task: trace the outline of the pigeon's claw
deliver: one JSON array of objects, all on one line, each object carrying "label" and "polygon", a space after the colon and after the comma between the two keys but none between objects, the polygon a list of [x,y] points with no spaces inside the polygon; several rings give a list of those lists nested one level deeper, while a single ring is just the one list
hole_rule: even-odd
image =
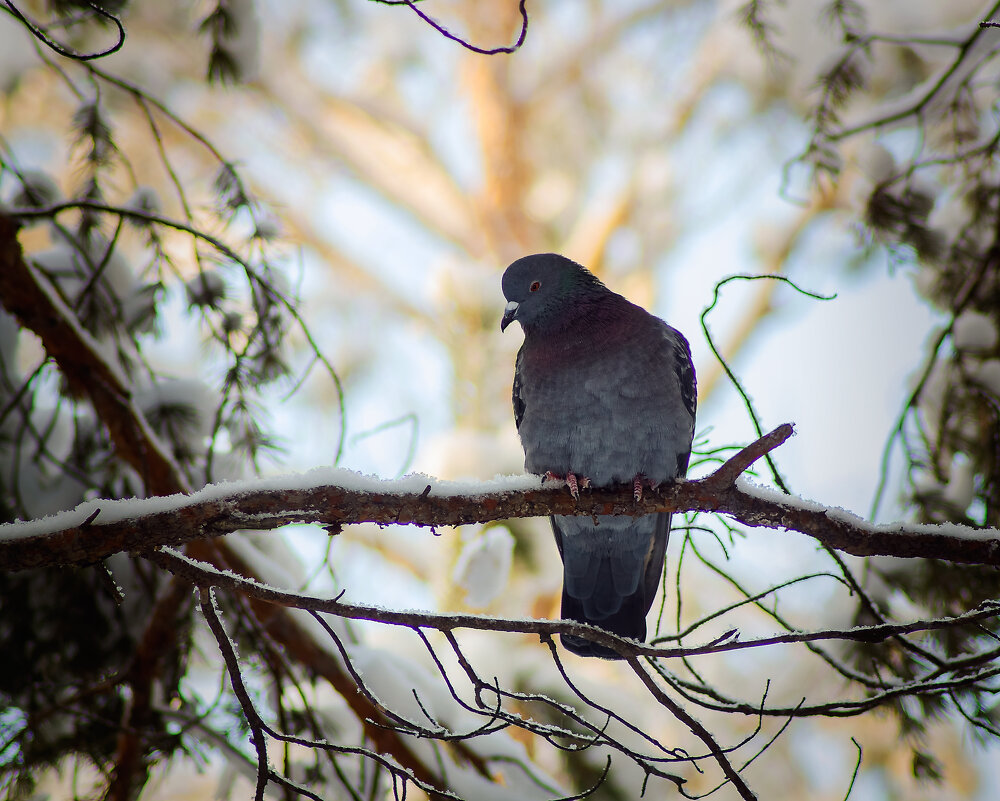
[{"label": "pigeon's claw", "polygon": [[579,477],[570,471],[565,477],[548,470],[543,477],[543,481],[552,480],[556,480],[564,483],[569,489],[572,496],[575,500],[579,500],[581,488],[586,488],[590,487],[591,483],[589,478],[584,476]]},{"label": "pigeon's claw", "polygon": [[649,479],[644,475],[640,473],[635,476],[633,481],[634,497],[637,503],[641,501],[643,496],[644,488],[648,486],[650,490],[656,490],[660,483]]},{"label": "pigeon's claw", "polygon": [[654,481],[650,478],[646,478],[642,473],[637,473],[635,478],[632,481],[632,494],[635,498],[635,502],[639,503],[642,499],[643,488],[648,487],[653,491],[660,485],[660,481]]}]

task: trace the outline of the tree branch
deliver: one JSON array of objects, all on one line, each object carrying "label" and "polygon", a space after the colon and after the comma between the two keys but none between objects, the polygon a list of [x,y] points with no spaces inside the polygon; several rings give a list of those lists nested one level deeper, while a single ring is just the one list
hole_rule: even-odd
[{"label": "tree branch", "polygon": [[[88,502],[74,510],[39,521],[0,526],[0,569],[17,570],[51,565],[91,563],[118,552],[143,552],[163,545],[175,546],[244,529],[271,529],[292,523],[312,523],[332,527],[361,522],[438,526],[488,522],[503,519],[553,515],[639,515],[665,511],[722,513],[748,526],[779,528],[805,533],[829,547],[857,556],[879,555],[941,559],[959,563],[1000,565],[1000,532],[953,525],[872,524],[855,515],[734,480],[738,473],[791,436],[792,426],[785,424],[743,449],[707,478],[664,485],[635,501],[631,484],[585,492],[577,501],[561,488],[498,489],[496,484],[483,484],[483,493],[466,486],[457,491],[445,482],[413,476],[397,481],[384,481],[334,469],[233,484],[210,485],[199,492],[156,499]],[[524,486],[524,478],[512,480],[510,487]]]},{"label": "tree branch", "polygon": [[520,0],[518,10],[521,17],[521,25],[520,32],[513,46],[504,46],[487,49],[476,46],[451,32],[420,9],[413,0],[374,0],[385,5],[407,5],[425,22],[446,38],[459,44],[466,49],[478,54],[486,55],[511,54],[517,51],[523,44],[526,38],[529,19],[526,8],[526,0]]},{"label": "tree branch", "polygon": [[[436,788],[443,789],[442,781],[414,752],[409,743],[392,728],[391,721],[383,712],[361,693],[342,663],[301,620],[282,607],[245,593],[250,600],[250,607],[264,631],[284,648],[295,661],[326,680],[344,699],[362,725],[377,754],[391,754],[395,759],[423,789],[430,791]],[[214,568],[234,577],[243,576],[238,582],[247,581],[258,586],[253,570],[233,548],[223,548],[221,554],[208,543],[195,543],[199,547],[188,550],[193,558],[211,562]],[[212,580],[213,586],[224,586],[222,581]],[[206,583],[203,576],[196,584],[203,587]],[[181,577],[189,581],[193,573]]]},{"label": "tree branch", "polygon": [[[150,494],[165,496],[190,490],[183,474],[133,402],[127,380],[115,364],[103,357],[101,345],[82,327],[50,282],[23,258],[15,218],[0,213],[0,304],[40,338],[48,356],[55,361],[73,393],[87,398],[106,427],[119,457],[140,473]],[[307,668],[324,677],[352,708],[379,752],[389,754],[426,788],[438,787],[440,780],[397,733],[384,725],[380,712],[364,700],[343,668],[287,610],[258,601],[250,603],[264,630]],[[219,568],[234,570],[253,580],[254,573],[225,542],[212,542],[200,537],[186,537],[189,555]],[[113,784],[108,790],[118,794],[135,788],[142,744],[132,741],[138,730],[133,727],[123,733]],[[75,532],[56,536],[71,552],[77,549],[69,541],[82,535],[85,552],[108,531],[92,536],[103,527],[91,525],[97,516],[87,510]],[[142,550],[156,544],[149,542],[110,550],[98,545],[99,554],[65,561],[61,555],[52,560],[40,559],[37,551],[23,569],[49,564],[94,563],[119,550]],[[156,661],[137,663],[131,680],[138,683],[137,702],[147,702]],[[24,545],[32,552],[31,538],[20,538],[15,523],[0,534],[0,545],[7,546],[6,555],[15,555]],[[162,628],[158,613],[148,622],[139,656],[155,644]],[[146,713],[135,704],[128,714],[132,720],[143,719]],[[172,501],[161,497],[125,503],[168,504]],[[16,564],[0,564],[0,569],[20,569]],[[196,496],[173,495],[173,502]]]},{"label": "tree branch", "polygon": [[137,798],[148,777],[150,765],[145,758],[146,739],[154,717],[152,700],[155,693],[155,682],[160,673],[164,656],[173,649],[178,627],[178,620],[186,611],[191,592],[191,584],[175,576],[162,586],[135,651],[126,679],[132,690],[118,734],[116,760],[105,795],[106,801],[130,801]]},{"label": "tree branch", "polygon": [[745,782],[729,760],[728,755],[704,725],[673,699],[658,685],[644,668],[637,657],[633,655],[627,658],[628,665],[656,700],[671,712],[673,716],[693,734],[705,744],[719,765],[723,773],[732,784],[742,799],[746,801],[756,801],[757,796]]},{"label": "tree branch", "polygon": [[0,213],[0,305],[18,318],[22,325],[39,336],[49,357],[56,361],[73,394],[89,399],[102,422],[107,426],[120,458],[132,466],[143,479],[150,494],[163,495],[191,491],[181,471],[131,399],[131,390],[118,367],[102,357],[100,344],[81,327],[52,284],[25,260],[17,236],[17,224],[14,218]]},{"label": "tree branch", "polygon": [[235,648],[223,626],[216,600],[211,588],[201,588],[199,593],[202,613],[218,644],[228,670],[231,685],[241,707],[250,730],[250,740],[255,749],[257,760],[257,773],[254,801],[263,801],[264,793],[272,772],[269,764],[264,733],[266,724],[257,712],[243,681]]},{"label": "tree branch", "polygon": [[537,635],[543,639],[557,634],[583,637],[613,649],[625,656],[635,655],[673,659],[743,650],[774,645],[836,640],[871,643],[883,641],[892,636],[938,630],[973,624],[1000,616],[1000,602],[984,602],[974,609],[957,615],[899,623],[813,631],[794,631],[768,636],[742,639],[734,629],[709,642],[692,646],[637,643],[617,636],[597,627],[570,620],[508,619],[477,614],[443,613],[391,609],[345,602],[338,597],[322,598],[282,589],[219,570],[205,562],[199,562],[170,549],[166,549],[145,555],[151,561],[194,586],[217,586],[265,604],[293,608],[355,620],[363,620],[416,629],[429,628],[447,633],[465,629]]}]

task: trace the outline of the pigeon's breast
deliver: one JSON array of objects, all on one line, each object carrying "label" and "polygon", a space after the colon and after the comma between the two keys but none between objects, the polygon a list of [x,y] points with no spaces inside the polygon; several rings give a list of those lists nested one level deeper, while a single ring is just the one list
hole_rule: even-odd
[{"label": "pigeon's breast", "polygon": [[548,471],[561,475],[571,472],[588,477],[595,486],[630,481],[639,473],[656,482],[677,476],[679,452],[690,444],[691,421],[684,412],[670,351],[659,346],[659,339],[638,340],[618,348],[613,341],[566,345],[554,342],[525,350],[521,376],[524,412],[519,431],[525,452],[525,469],[541,475]]}]

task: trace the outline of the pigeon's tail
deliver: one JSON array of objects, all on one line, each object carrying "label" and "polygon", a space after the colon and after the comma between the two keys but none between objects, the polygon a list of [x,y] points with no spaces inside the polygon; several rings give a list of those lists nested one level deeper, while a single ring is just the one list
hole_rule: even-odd
[{"label": "pigeon's tail", "polygon": [[[562,618],[591,624],[620,636],[643,641],[646,635],[646,617],[660,582],[671,519],[669,514],[662,513],[634,519],[626,516],[600,516],[596,522],[590,517],[552,517],[552,526],[564,567]],[[581,637],[562,635],[562,643],[567,649],[580,655],[614,659],[622,658],[614,650]]]}]

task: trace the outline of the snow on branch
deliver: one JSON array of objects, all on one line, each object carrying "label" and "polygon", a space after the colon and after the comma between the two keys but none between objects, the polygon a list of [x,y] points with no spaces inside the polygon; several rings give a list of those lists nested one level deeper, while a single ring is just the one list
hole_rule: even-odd
[{"label": "snow on branch", "polygon": [[754,461],[783,443],[794,431],[786,423],[738,452],[708,477],[666,484],[635,501],[631,484],[594,490],[575,500],[562,488],[544,487],[536,476],[516,476],[481,482],[447,482],[416,474],[397,480],[382,480],[341,469],[323,468],[289,476],[209,485],[198,492],[146,499],[85,502],[72,511],[39,520],[0,526],[0,569],[15,570],[51,565],[95,562],[117,552],[140,552],[162,546],[175,546],[244,529],[272,529],[291,523],[315,523],[336,530],[349,523],[412,524],[435,527],[487,522],[502,519],[552,515],[641,515],[660,511],[720,513],[748,526],[789,529],[810,535],[828,547],[858,556],[876,555],[930,558],[973,564],[1000,564],[1000,532],[949,524],[872,524],[853,514],[754,485],[739,477]]},{"label": "snow on branch", "polygon": [[189,489],[182,473],[166,447],[155,434],[134,402],[128,380],[112,359],[105,357],[102,347],[82,326],[56,289],[35,267],[25,260],[17,237],[18,220],[0,213],[0,305],[18,318],[24,327],[32,331],[42,340],[47,353],[58,365],[72,392],[89,398],[97,414],[107,427],[121,458],[134,467],[151,493],[162,494],[182,492]]},{"label": "snow on branch", "polygon": [[[116,552],[157,546],[155,541],[119,547],[105,538],[115,530],[92,524],[100,513],[104,523],[117,520],[120,528],[128,528],[131,515],[176,509],[174,524],[183,525],[184,505],[194,500],[183,472],[154,432],[134,401],[128,380],[98,342],[88,334],[46,277],[25,260],[17,237],[18,219],[0,213],[0,305],[40,338],[49,358],[55,362],[72,393],[88,399],[114,445],[117,456],[132,467],[143,480],[147,493],[162,496],[145,500],[99,501],[92,510],[85,505],[63,515],[8,527],[0,537],[9,546],[8,555],[49,542],[56,548],[55,558],[45,558],[38,550],[24,567],[93,562]],[[282,645],[293,660],[308,667],[312,674],[322,676],[352,709],[374,747],[373,754],[390,754],[400,770],[422,787],[435,787],[438,780],[436,769],[418,756],[401,734],[390,727],[380,710],[357,692],[355,683],[312,631],[283,609],[251,600],[251,617],[266,637]],[[158,646],[165,635],[163,619],[179,602],[172,592],[183,594],[186,584],[176,579],[157,602],[144,631],[139,651],[127,678],[132,702],[126,711],[108,799],[129,798],[143,768],[142,720],[152,714],[150,686],[161,667],[157,655],[170,649]],[[237,542],[190,537],[187,552],[196,558],[254,575],[236,553]],[[69,541],[78,536],[86,554],[97,543],[100,556],[65,559],[67,551],[82,553]],[[81,530],[58,533],[66,524]],[[212,488],[205,488],[200,497],[210,497]],[[170,628],[174,636],[180,636],[177,627]]]}]

